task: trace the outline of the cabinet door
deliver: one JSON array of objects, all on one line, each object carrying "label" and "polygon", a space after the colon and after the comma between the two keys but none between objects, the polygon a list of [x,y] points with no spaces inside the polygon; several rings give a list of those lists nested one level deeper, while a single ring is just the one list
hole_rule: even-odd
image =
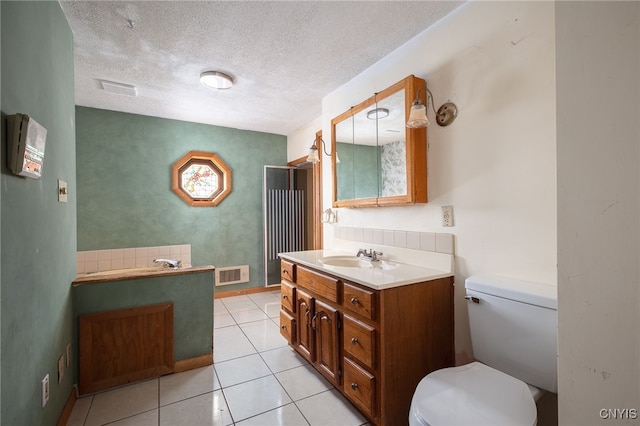
[{"label": "cabinet door", "polygon": [[314,298],[305,292],[299,289],[296,289],[296,323],[297,333],[296,347],[301,355],[303,355],[308,361],[313,362],[314,360],[314,336],[311,323],[314,313]]},{"label": "cabinet door", "polygon": [[315,314],[313,318],[313,326],[315,333],[316,365],[320,372],[332,382],[338,386],[340,381],[339,370],[339,355],[338,312],[339,311],[317,300],[315,302]]}]

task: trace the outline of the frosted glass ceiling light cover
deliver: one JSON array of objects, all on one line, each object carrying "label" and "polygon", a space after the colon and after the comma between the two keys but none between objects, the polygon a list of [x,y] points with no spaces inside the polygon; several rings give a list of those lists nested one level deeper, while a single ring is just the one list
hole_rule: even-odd
[{"label": "frosted glass ceiling light cover", "polygon": [[214,71],[206,71],[201,74],[200,79],[201,83],[205,86],[210,88],[223,90],[232,87],[233,83],[233,79],[228,75],[220,72]]},{"label": "frosted glass ceiling light cover", "polygon": [[413,128],[418,128],[430,126],[430,122],[427,116],[427,111],[426,106],[419,101],[415,101],[410,109],[410,113],[409,118],[407,122],[406,127]]},{"label": "frosted glass ceiling light cover", "polygon": [[376,108],[367,112],[367,118],[373,120],[378,119],[382,119],[388,117],[390,112],[389,109],[385,108]]},{"label": "frosted glass ceiling light cover", "polygon": [[307,161],[312,163],[315,164],[319,162],[320,162],[320,160],[317,147],[316,148],[315,142],[310,149],[308,157],[307,156]]}]

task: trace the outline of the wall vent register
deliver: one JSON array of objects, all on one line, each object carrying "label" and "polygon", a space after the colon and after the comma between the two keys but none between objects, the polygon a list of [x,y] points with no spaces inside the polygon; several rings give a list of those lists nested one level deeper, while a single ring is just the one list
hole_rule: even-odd
[{"label": "wall vent register", "polygon": [[243,265],[239,266],[220,268],[216,268],[215,273],[215,285],[220,286],[240,283],[249,282],[249,265]]}]

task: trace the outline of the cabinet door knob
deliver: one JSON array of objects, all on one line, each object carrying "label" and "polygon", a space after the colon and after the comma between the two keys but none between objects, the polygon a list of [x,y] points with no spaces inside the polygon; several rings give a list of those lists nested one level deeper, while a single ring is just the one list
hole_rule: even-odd
[{"label": "cabinet door knob", "polygon": [[282,298],[284,299],[288,299],[288,296],[287,295],[283,295]]},{"label": "cabinet door knob", "polygon": [[358,303],[358,299],[356,297],[352,297],[350,300],[353,305],[357,305]]},{"label": "cabinet door knob", "polygon": [[356,383],[351,383],[351,387],[353,390],[357,390],[358,388],[358,384]]},{"label": "cabinet door knob", "polygon": [[354,338],[351,338],[351,343],[355,345],[356,344],[358,343],[358,339],[356,337],[352,337]]},{"label": "cabinet door knob", "polygon": [[282,271],[283,274],[287,274],[290,272],[288,270],[284,269]]},{"label": "cabinet door knob", "polygon": [[286,329],[286,325],[281,325],[281,329]]}]

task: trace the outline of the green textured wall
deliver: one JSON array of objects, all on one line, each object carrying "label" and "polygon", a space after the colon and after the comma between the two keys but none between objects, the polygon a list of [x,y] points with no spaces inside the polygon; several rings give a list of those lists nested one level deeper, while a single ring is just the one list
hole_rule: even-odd
[{"label": "green textured wall", "polygon": [[[78,250],[89,250],[179,244],[192,244],[192,264],[199,265],[211,264],[217,267],[250,265],[250,283],[226,286],[217,288],[227,290],[264,286],[262,235],[262,186],[263,164],[286,165],[286,136],[277,135],[82,107],[77,107]],[[232,170],[232,193],[216,207],[191,207],[171,191],[171,165],[190,150],[216,152]]]},{"label": "green textured wall", "polygon": [[[2,193],[1,216],[1,373],[2,379],[1,424],[6,425],[55,425],[75,381],[71,369],[66,369],[63,383],[57,383],[57,359],[64,353],[72,333],[71,281],[75,278],[76,226],[76,190],[73,69],[73,36],[58,2],[13,2],[1,1],[1,86],[2,134],[1,189]],[[19,112],[29,114],[48,130],[42,179],[36,180],[12,176],[6,168],[5,116]],[[70,192],[68,204],[57,203],[57,178],[67,181]],[[41,381],[47,372],[50,376],[50,400],[45,408],[41,408]]]},{"label": "green textured wall", "polygon": [[372,198],[377,197],[379,192],[380,170],[380,148],[376,146],[366,145],[361,145],[339,142],[337,145],[337,150],[340,162],[337,166],[338,192],[338,200],[343,200],[363,198]]}]

